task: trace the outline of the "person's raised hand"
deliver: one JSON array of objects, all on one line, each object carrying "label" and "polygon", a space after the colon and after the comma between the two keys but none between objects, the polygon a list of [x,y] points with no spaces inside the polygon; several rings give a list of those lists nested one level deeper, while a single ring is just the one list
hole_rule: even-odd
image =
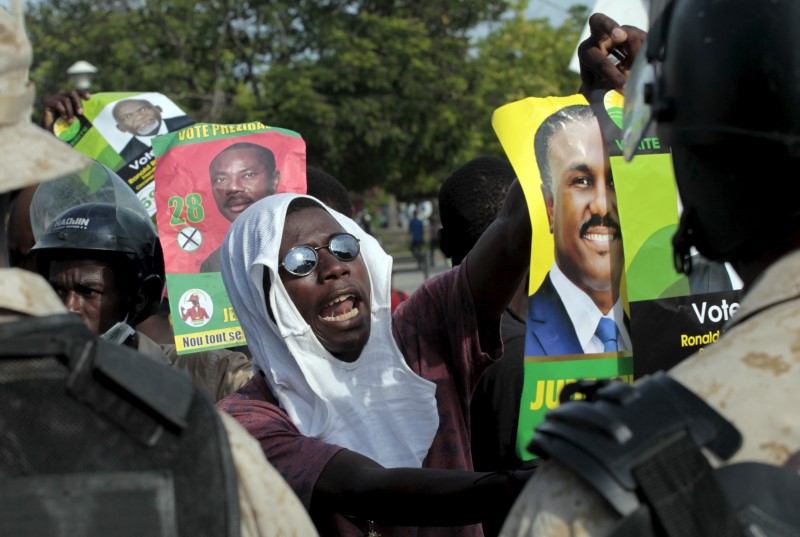
[{"label": "person's raised hand", "polygon": [[[590,36],[578,46],[578,57],[580,65],[581,87],[578,92],[585,94],[597,89],[615,89],[624,93],[624,86],[636,55],[640,52],[646,33],[637,27],[626,25],[621,26],[615,21],[603,13],[594,13],[589,20]],[[624,54],[625,58],[617,63],[611,49],[616,49]]]},{"label": "person's raised hand", "polygon": [[87,101],[90,97],[90,92],[87,90],[75,89],[64,93],[47,97],[44,102],[44,107],[42,117],[42,126],[47,129],[51,128],[53,124],[59,117],[71,124],[77,115],[83,115],[83,110],[82,99]]}]

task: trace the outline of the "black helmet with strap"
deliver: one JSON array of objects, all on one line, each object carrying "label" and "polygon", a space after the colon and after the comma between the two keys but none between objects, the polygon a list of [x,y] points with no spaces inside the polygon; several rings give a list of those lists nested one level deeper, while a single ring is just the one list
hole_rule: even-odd
[{"label": "black helmet with strap", "polygon": [[750,257],[765,248],[780,246],[789,229],[796,230],[800,222],[796,199],[800,196],[800,183],[789,178],[782,180],[787,169],[795,169],[800,160],[800,51],[792,37],[800,22],[800,3],[795,0],[653,0],[650,31],[630,80],[644,80],[640,88],[633,84],[625,98],[637,94],[648,105],[661,141],[671,146],[676,176],[683,205],[680,228],[674,239],[678,268],[684,268],[692,245],[712,260],[733,261]]},{"label": "black helmet with strap", "polygon": [[37,270],[47,278],[51,262],[55,259],[83,257],[105,260],[120,271],[116,275],[122,282],[127,296],[123,297],[127,304],[128,322],[134,325],[154,312],[162,296],[165,278],[164,260],[159,239],[152,221],[141,203],[127,184],[109,169],[96,162],[87,174],[76,174],[39,187],[31,204],[32,226],[37,242],[30,251],[35,255]]}]

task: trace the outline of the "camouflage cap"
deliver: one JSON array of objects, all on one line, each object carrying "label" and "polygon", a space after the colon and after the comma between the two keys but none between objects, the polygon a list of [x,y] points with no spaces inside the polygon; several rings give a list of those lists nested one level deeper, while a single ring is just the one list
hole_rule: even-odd
[{"label": "camouflage cap", "polygon": [[25,30],[22,0],[10,0],[10,11],[0,7],[0,169],[4,170],[0,176],[0,193],[51,180],[83,169],[89,165],[89,160],[43,129],[31,123],[30,118],[35,96],[34,84],[29,81],[29,70],[32,60],[32,49]]}]

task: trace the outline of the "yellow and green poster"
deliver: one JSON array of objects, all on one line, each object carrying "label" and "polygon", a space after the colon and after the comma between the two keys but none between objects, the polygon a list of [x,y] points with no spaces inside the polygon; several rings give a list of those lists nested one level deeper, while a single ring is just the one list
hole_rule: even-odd
[{"label": "yellow and green poster", "polygon": [[[630,381],[644,373],[666,368],[688,354],[674,336],[697,318],[692,310],[661,299],[693,298],[687,277],[677,274],[672,264],[671,239],[678,221],[679,211],[669,151],[654,137],[644,138],[640,154],[628,163],[622,156],[623,96],[613,91],[593,93],[588,100],[583,96],[528,98],[497,108],[491,122],[523,187],[532,225],[532,240],[523,383],[516,451],[523,461],[535,457],[526,448],[547,411],[558,406],[562,387],[579,379],[620,378]],[[694,306],[706,312],[705,322],[723,319],[710,304]],[[720,324],[703,328],[719,330]]]},{"label": "yellow and green poster", "polygon": [[154,180],[155,163],[152,144],[154,137],[176,131],[193,123],[191,119],[165,95],[153,92],[110,92],[92,94],[91,98],[83,101],[83,114],[70,124],[60,118],[53,125],[54,133],[78,151],[98,161],[116,172],[134,191],[152,218],[155,213],[154,192]]}]

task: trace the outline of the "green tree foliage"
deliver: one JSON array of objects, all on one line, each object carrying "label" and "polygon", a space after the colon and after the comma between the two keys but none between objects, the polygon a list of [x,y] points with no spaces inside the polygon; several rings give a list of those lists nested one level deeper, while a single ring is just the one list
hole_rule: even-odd
[{"label": "green tree foliage", "polygon": [[[578,85],[577,76],[565,70],[586,15],[578,12],[563,28],[551,28],[546,21],[527,21],[522,15],[525,2],[510,0],[292,0],[159,0],[44,0],[28,4],[28,27],[34,46],[34,78],[40,98],[67,90],[64,72],[75,60],[84,59],[100,68],[93,91],[159,91],[168,95],[198,121],[226,123],[256,120],[301,132],[308,146],[308,163],[323,168],[356,192],[377,185],[399,195],[432,194],[453,168],[480,154],[502,154],[490,124],[492,110],[503,104],[530,95],[573,93]],[[475,43],[475,29],[488,24],[491,31]]]},{"label": "green tree foliage", "polygon": [[291,16],[290,2],[218,0],[199,2],[192,0],[111,0],[100,2],[89,0],[52,0],[29,3],[28,27],[34,47],[35,68],[32,76],[39,86],[40,96],[55,94],[68,89],[63,73],[76,59],[84,59],[100,68],[93,87],[94,91],[160,91],[168,95],[198,120],[216,122],[242,120],[227,112],[228,99],[240,87],[253,81],[255,71],[266,69],[272,61],[281,62],[292,53],[291,44],[301,48],[305,45],[292,37],[299,32],[290,30],[291,22],[268,14],[279,13]]},{"label": "green tree foliage", "polygon": [[471,115],[465,112],[472,108],[474,82],[465,63],[469,40],[438,30],[432,32],[424,20],[389,16],[367,11],[344,15],[328,31],[318,58],[265,72],[261,79],[264,108],[260,111],[271,123],[291,126],[303,133],[307,141],[309,161],[329,170],[352,188],[360,190],[381,183],[393,192],[433,191],[443,174],[455,164],[454,157],[463,143],[462,134],[471,128]]},{"label": "green tree foliage", "polygon": [[[576,93],[580,84],[580,76],[569,70],[568,66],[588,16],[588,8],[581,6],[571,8],[570,15],[560,27],[554,29],[546,19],[527,19],[524,15],[525,2],[521,4],[503,23],[476,44],[477,54],[476,61],[482,74],[476,94],[480,96],[483,104],[490,112],[504,105],[528,97],[562,96]],[[473,152],[486,152],[490,154],[502,154],[502,149],[496,136],[491,129],[481,132],[477,147],[469,148]]]}]

